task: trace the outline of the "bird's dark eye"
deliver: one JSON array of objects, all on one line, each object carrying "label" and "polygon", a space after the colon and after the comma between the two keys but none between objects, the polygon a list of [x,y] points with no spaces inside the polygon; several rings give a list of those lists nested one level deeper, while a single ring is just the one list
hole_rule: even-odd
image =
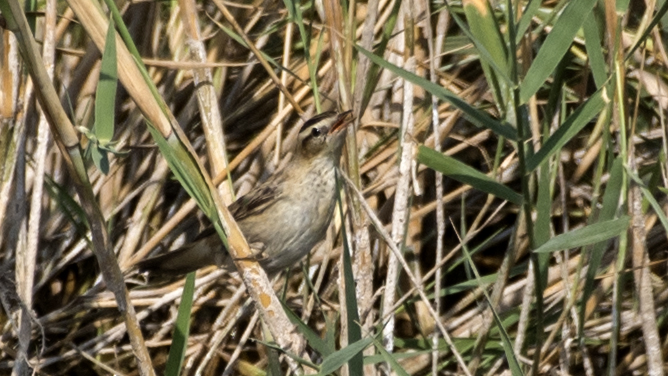
[{"label": "bird's dark eye", "polygon": [[313,127],[311,133],[313,137],[319,137],[321,134],[321,130],[319,128],[315,127]]}]

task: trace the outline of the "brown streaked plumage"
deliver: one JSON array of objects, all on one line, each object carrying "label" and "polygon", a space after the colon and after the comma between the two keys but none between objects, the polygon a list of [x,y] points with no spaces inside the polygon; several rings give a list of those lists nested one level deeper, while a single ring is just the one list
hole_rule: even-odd
[{"label": "brown streaked plumage", "polygon": [[[316,116],[305,122],[300,131],[298,142],[293,158],[287,166],[229,206],[229,210],[244,234],[251,248],[257,255],[257,259],[268,274],[274,274],[298,262],[322,239],[331,220],[335,206],[336,187],[334,174],[340,160],[344,137],[343,131],[350,121],[350,111],[344,113],[328,112]],[[229,266],[232,261],[215,231],[210,227],[204,231],[190,244],[164,255],[142,261],[137,265],[140,271],[179,275],[210,265]]]}]

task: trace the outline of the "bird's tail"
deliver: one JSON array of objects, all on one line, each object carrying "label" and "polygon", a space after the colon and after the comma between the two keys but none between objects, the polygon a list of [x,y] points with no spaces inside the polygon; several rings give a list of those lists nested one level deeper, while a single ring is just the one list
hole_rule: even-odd
[{"label": "bird's tail", "polygon": [[222,244],[218,235],[214,232],[211,236],[207,236],[197,239],[192,243],[176,250],[167,253],[163,255],[147,259],[142,261],[137,264],[137,268],[140,273],[146,273],[160,275],[179,276],[210,265],[225,266],[229,261],[229,257],[227,251]]}]

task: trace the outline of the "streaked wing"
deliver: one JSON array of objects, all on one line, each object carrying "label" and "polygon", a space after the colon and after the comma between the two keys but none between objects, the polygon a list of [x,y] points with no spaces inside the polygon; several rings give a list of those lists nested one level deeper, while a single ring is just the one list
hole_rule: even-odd
[{"label": "streaked wing", "polygon": [[271,206],[276,202],[276,198],[282,194],[282,190],[280,186],[276,184],[276,178],[271,178],[263,184],[237,200],[229,206],[229,210],[236,221],[258,214],[270,209]]}]

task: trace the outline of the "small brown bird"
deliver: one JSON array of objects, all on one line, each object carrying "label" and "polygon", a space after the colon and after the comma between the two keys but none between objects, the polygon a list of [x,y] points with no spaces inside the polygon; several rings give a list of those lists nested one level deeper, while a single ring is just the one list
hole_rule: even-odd
[{"label": "small brown bird", "polygon": [[[272,275],[298,262],[323,238],[333,215],[336,199],[335,169],[339,166],[346,126],[350,123],[351,110],[343,113],[327,112],[316,116],[305,122],[299,133],[297,146],[293,158],[287,166],[229,206],[230,211],[246,238],[258,261],[268,274]],[[178,275],[187,273],[209,265],[229,266],[232,261],[214,228],[210,228],[203,231],[191,244],[161,256],[148,259],[137,264],[140,271]]]}]

